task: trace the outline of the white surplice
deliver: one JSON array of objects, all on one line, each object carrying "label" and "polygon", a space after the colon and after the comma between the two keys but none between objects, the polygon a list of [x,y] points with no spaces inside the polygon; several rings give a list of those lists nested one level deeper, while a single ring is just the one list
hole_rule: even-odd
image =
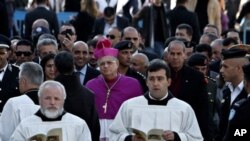
[{"label": "white surplice", "polygon": [[133,98],[123,103],[109,129],[110,131],[110,141],[124,141],[127,136],[131,134],[128,130],[128,128],[135,128],[147,133],[149,130],[154,128],[173,131],[177,133],[182,141],[203,141],[203,139],[196,117],[194,112],[190,105],[176,98],[173,98],[169,100],[166,106],[152,105],[148,105],[147,99],[143,96],[138,96],[140,97]]},{"label": "white surplice", "polygon": [[42,120],[39,116],[35,115],[30,116],[21,121],[12,135],[10,141],[26,141],[31,137],[38,134],[46,134],[49,130],[57,128],[61,128],[62,130],[62,137],[63,141],[92,141],[90,131],[85,121],[82,119],[72,114],[68,113],[64,114],[66,115],[63,115],[61,120],[59,121],[42,121]]},{"label": "white surplice", "polygon": [[35,113],[40,107],[39,105],[35,105],[33,101],[26,95],[21,95],[23,96],[14,97],[9,99],[4,106],[3,111],[0,118],[0,138],[4,141],[8,141],[11,135],[14,131],[17,126],[21,121],[23,119]]}]

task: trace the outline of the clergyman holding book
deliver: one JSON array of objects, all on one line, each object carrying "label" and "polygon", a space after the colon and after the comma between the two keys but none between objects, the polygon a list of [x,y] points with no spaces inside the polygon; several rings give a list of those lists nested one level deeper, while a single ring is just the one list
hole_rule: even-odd
[{"label": "clergyman holding book", "polygon": [[[170,70],[167,64],[161,60],[157,59],[151,61],[146,74],[146,81],[149,91],[145,95],[133,98],[128,100],[123,103],[118,112],[114,120],[109,128],[110,132],[110,141],[148,141],[152,140],[157,141],[203,141],[203,139],[195,114],[193,110],[190,105],[185,102],[174,97],[168,89],[171,82]],[[146,137],[140,133],[147,133]]]},{"label": "clergyman holding book", "polygon": [[15,130],[11,137],[10,141],[45,141],[43,140],[52,141],[91,141],[91,134],[86,122],[82,119],[72,114],[68,113],[63,109],[64,103],[66,96],[66,92],[64,86],[60,83],[52,80],[48,80],[43,83],[40,87],[38,92],[39,102],[41,107],[35,114],[28,117],[22,120]]}]

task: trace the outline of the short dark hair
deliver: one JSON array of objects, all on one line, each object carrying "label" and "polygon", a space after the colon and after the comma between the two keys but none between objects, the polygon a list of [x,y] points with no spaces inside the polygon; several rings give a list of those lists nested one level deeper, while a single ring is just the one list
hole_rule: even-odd
[{"label": "short dark hair", "polygon": [[204,44],[198,44],[195,49],[196,52],[204,52],[204,51],[208,53],[208,57],[211,58],[212,56],[212,47],[210,45]]},{"label": "short dark hair", "polygon": [[104,9],[104,14],[106,17],[110,17],[114,15],[115,15],[115,9],[112,7],[109,6]]},{"label": "short dark hair", "polygon": [[209,27],[214,28],[218,31],[216,32],[219,32],[219,30],[217,26],[212,24],[208,24],[204,27]]},{"label": "short dark hair", "polygon": [[30,46],[31,47],[31,51],[34,52],[34,47],[31,41],[24,39],[22,39],[18,41],[16,45],[16,48],[19,48],[17,47],[23,45],[26,46]]},{"label": "short dark hair", "polygon": [[74,70],[74,62],[73,55],[70,53],[66,51],[62,51],[56,55],[54,61],[55,61],[55,65],[57,69],[60,74],[72,74]]},{"label": "short dark hair", "polygon": [[238,41],[233,38],[225,38],[222,43],[224,45],[222,46],[227,46],[231,44],[235,45],[238,44]]},{"label": "short dark hair", "polygon": [[166,73],[166,77],[169,78],[171,78],[171,74],[170,69],[166,62],[160,59],[155,59],[151,61],[150,62],[146,72],[146,77],[148,77],[148,72],[154,72],[158,71],[162,69],[164,69]]},{"label": "short dark hair", "polygon": [[193,28],[188,24],[179,24],[177,27],[177,29],[185,29],[188,35],[191,36],[193,35]]},{"label": "short dark hair", "polygon": [[208,39],[209,37],[210,42],[212,42],[217,39],[219,38],[215,35],[210,33],[205,33],[202,35],[207,35]]},{"label": "short dark hair", "polygon": [[88,41],[87,40],[87,44],[90,48],[91,47],[95,48],[97,44],[98,40],[96,39],[92,39]]}]

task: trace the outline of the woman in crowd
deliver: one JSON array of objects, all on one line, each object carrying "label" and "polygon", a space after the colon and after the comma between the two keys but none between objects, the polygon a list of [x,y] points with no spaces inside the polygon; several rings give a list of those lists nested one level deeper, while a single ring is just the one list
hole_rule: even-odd
[{"label": "woman in crowd", "polygon": [[54,62],[55,54],[49,54],[45,56],[41,61],[41,65],[43,69],[44,75],[44,81],[51,80],[53,80],[55,76],[55,66]]}]

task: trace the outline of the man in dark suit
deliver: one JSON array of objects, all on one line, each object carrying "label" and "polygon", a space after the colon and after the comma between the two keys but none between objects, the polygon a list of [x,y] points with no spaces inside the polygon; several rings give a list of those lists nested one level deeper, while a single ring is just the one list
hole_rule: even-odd
[{"label": "man in dark suit", "polygon": [[31,35],[32,27],[33,22],[38,19],[43,19],[47,20],[50,26],[50,31],[56,36],[57,36],[59,28],[58,25],[58,20],[56,14],[52,11],[50,11],[48,7],[46,5],[47,0],[37,0],[37,7],[33,10],[29,12],[25,15],[25,38],[27,39],[31,39]]},{"label": "man in dark suit", "polygon": [[172,10],[168,12],[167,13],[166,15],[169,19],[171,27],[171,32],[172,36],[174,36],[176,29],[176,27],[180,24],[184,24],[182,23],[188,24],[192,27],[194,31],[193,32],[193,36],[192,41],[195,41],[193,42],[198,43],[199,41],[200,34],[198,18],[196,14],[196,13],[190,11],[189,12],[187,8],[188,0],[177,0],[176,3],[176,7]]},{"label": "man in dark suit", "polygon": [[[250,137],[250,132],[249,134],[250,126],[250,103],[250,80],[250,64],[246,64],[248,65],[243,66],[244,78],[244,87],[247,93],[248,93],[248,97],[236,102],[231,110],[229,118],[229,122],[226,134],[223,140],[224,141],[248,141]],[[240,136],[241,130],[244,129],[248,132],[244,134],[241,134],[244,136]],[[238,130],[239,131],[238,134],[236,134]]]},{"label": "man in dark suit", "polygon": [[208,139],[208,122],[209,116],[208,99],[207,86],[205,82],[205,79],[203,74],[185,65],[185,57],[186,59],[185,50],[185,46],[183,42],[182,41],[174,40],[175,41],[171,41],[168,47],[167,54],[167,60],[170,67],[171,73],[171,78],[172,80],[171,84],[169,88],[173,95],[178,98],[185,101],[191,105],[194,110],[203,136],[205,140]]},{"label": "man in dark suit", "polygon": [[74,59],[74,60],[76,71],[78,74],[79,75],[81,84],[85,85],[88,81],[98,76],[100,73],[99,71],[87,65],[88,63],[89,58],[88,57],[89,55],[88,46],[85,42],[81,41],[77,41],[76,43],[75,41],[73,48],[72,47],[72,52]]},{"label": "man in dark suit", "polygon": [[19,69],[17,66],[10,64],[8,64],[8,52],[10,48],[11,43],[9,39],[5,36],[1,34],[0,35],[0,113],[1,113],[4,106],[8,99],[12,97],[19,96],[20,94],[18,87],[19,89],[18,77]]},{"label": "man in dark suit", "polygon": [[91,132],[91,136],[93,141],[99,141],[100,133],[100,127],[99,118],[96,110],[95,103],[94,94],[80,83],[79,78],[74,72],[74,59],[71,53],[70,53],[66,51],[63,51],[56,55],[55,60],[56,71],[59,73],[54,80],[59,82],[64,86],[66,91],[67,97],[65,101],[64,108],[67,112],[71,113],[85,120]]},{"label": "man in dark suit", "polygon": [[242,69],[242,65],[243,66],[249,62],[249,61],[245,56],[247,52],[246,51],[242,49],[233,48],[222,52],[223,59],[221,63],[221,67],[220,72],[224,80],[224,81],[228,83],[226,88],[223,92],[223,98],[221,101],[221,110],[220,108],[221,114],[220,118],[219,129],[220,129],[217,138],[217,140],[221,140],[225,134],[228,124],[230,111],[235,103],[240,100],[247,97],[247,92],[243,89],[244,85],[243,82],[244,74]]},{"label": "man in dark suit", "polygon": [[115,9],[112,7],[106,7],[104,10],[104,17],[101,18],[96,20],[94,25],[93,32],[93,36],[100,34],[105,35],[108,33],[108,29],[111,27],[117,27],[121,30],[122,30],[126,27],[129,26],[129,22],[128,19],[118,16],[115,14]]},{"label": "man in dark suit", "polygon": [[216,80],[212,78],[210,78],[208,72],[209,72],[208,65],[209,62],[207,57],[205,55],[197,53],[194,53],[194,54],[190,56],[187,62],[187,65],[196,70],[200,72],[205,76],[205,81],[206,79],[208,93],[209,105],[209,139],[207,140],[211,141],[214,140],[215,136],[217,133],[217,128],[218,114],[216,99],[216,95],[217,89]]}]

